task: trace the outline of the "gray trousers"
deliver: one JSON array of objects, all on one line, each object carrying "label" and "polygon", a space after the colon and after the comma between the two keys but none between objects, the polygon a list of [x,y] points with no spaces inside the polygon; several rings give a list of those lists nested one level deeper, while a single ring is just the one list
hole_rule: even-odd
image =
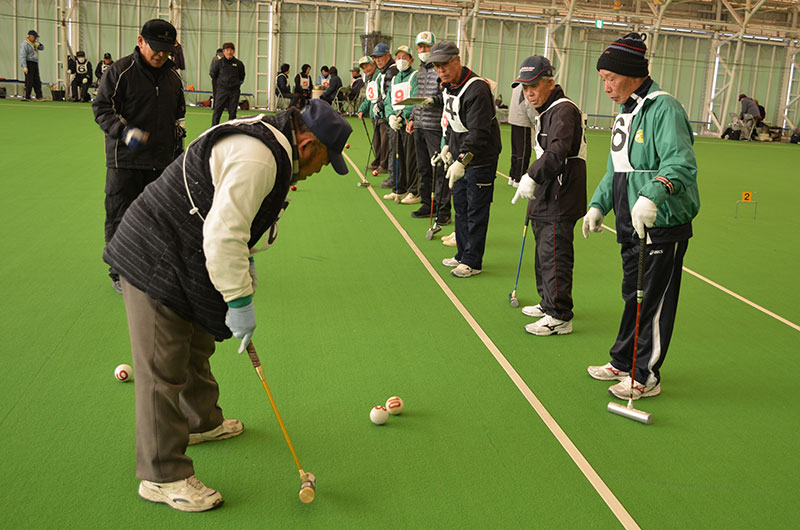
[{"label": "gray trousers", "polygon": [[209,359],[215,350],[214,337],[196,324],[185,321],[175,313],[125,281],[124,276],[121,280],[128,321],[134,369],[134,379],[136,402],[136,426],[137,478],[157,482],[170,482],[186,478],[194,474],[192,459],[185,454],[190,432],[203,432],[216,428],[223,420],[222,410],[217,403],[219,392],[217,383],[210,369]]}]

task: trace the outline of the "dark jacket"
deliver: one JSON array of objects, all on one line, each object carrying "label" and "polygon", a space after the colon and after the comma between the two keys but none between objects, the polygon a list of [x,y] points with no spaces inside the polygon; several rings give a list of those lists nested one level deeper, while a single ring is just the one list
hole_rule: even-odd
[{"label": "dark jacket", "polygon": [[[433,66],[433,63],[429,62],[421,65],[418,71],[417,80],[417,97],[426,97],[435,98],[441,95],[442,90],[439,78]],[[415,106],[412,112],[411,118],[414,122],[414,128],[439,131],[441,129],[442,105],[433,105],[424,109],[419,106]]]},{"label": "dark jacket", "polygon": [[540,116],[540,128],[537,136],[539,144],[544,150],[542,156],[535,160],[526,173],[536,182],[535,199],[529,202],[528,215],[530,219],[554,221],[575,221],[585,214],[587,201],[587,188],[586,162],[576,157],[579,153],[583,137],[582,114],[573,103],[563,102],[550,109],[553,102],[565,96],[561,85],[556,85],[554,91],[545,103],[536,109]]},{"label": "dark jacket", "polygon": [[379,111],[376,117],[380,118],[384,118],[384,103],[385,99],[389,93],[392,79],[398,74],[398,70],[393,59],[390,59],[382,69],[376,70],[380,72],[379,85],[380,83],[380,97],[378,101]]},{"label": "dark jacket", "polygon": [[236,57],[229,59],[223,57],[218,60],[212,62],[210,73],[215,86],[216,90],[238,90],[245,78],[245,65]]},{"label": "dark jacket", "polygon": [[329,80],[329,84],[328,88],[326,88],[320,98],[331,103],[335,97],[338,91],[343,85],[341,78],[337,75],[331,73]]},{"label": "dark jacket", "polygon": [[78,62],[76,58],[69,58],[68,63],[68,69],[75,75],[73,82],[82,83],[83,78],[88,78],[88,83],[92,83],[92,65],[90,61],[86,60],[82,63]]},{"label": "dark jacket", "polygon": [[[309,75],[302,76],[304,75],[297,73],[294,79],[294,93],[297,94],[302,95],[306,97],[310,97],[313,86],[313,81]],[[303,88],[301,84],[303,78],[308,80],[308,88]]]},{"label": "dark jacket", "polygon": [[[492,93],[488,83],[482,81],[472,82],[461,97],[460,102],[459,116],[461,121],[469,131],[465,133],[456,133],[448,126],[445,135],[446,142],[453,157],[470,152],[474,155],[471,165],[476,166],[497,163],[502,148],[499,127],[495,114],[495,108]],[[458,95],[467,81],[477,75],[469,69],[464,67],[458,83],[442,85],[450,95]],[[433,99],[436,104],[442,105],[442,96]]]},{"label": "dark jacket", "polygon": [[355,78],[351,81],[350,90],[348,97],[348,99],[353,100],[357,100],[362,90],[366,86],[361,76]]},{"label": "dark jacket", "polygon": [[105,72],[113,63],[113,61],[107,65],[102,59],[97,65],[95,69],[95,77],[98,84],[102,76]]},{"label": "dark jacket", "polygon": [[286,98],[290,98],[292,95],[289,85],[289,79],[286,73],[282,72],[278,74],[276,82],[276,95],[282,95]]},{"label": "dark jacket", "polygon": [[[149,66],[141,56],[137,46],[132,54],[114,62],[102,76],[93,105],[95,120],[105,133],[106,165],[110,168],[145,169],[163,170],[175,158],[177,147],[176,120],[185,116],[185,104],[182,81],[169,60],[160,68],[156,69]],[[121,138],[126,124],[149,132],[149,139],[143,147],[135,152],[130,150]]]},{"label": "dark jacket", "polygon": [[[103,256],[128,282],[187,321],[200,325],[219,341],[231,337],[231,332],[224,322],[228,306],[209,278],[203,246],[203,220],[189,211],[194,206],[204,218],[213,204],[214,190],[208,162],[212,148],[221,138],[231,134],[246,134],[260,140],[271,150],[277,163],[274,188],[263,200],[251,224],[248,247],[252,248],[277,220],[288,204],[286,200],[292,177],[292,161],[274,134],[254,116],[231,126],[229,122],[213,128],[196,140],[134,201],[126,212],[112,241],[106,246]],[[297,110],[291,109],[273,116],[262,117],[263,121],[272,125],[287,138],[292,138],[293,119],[297,117]],[[187,196],[187,188],[191,190],[192,204]],[[182,171],[185,163],[186,177]]]}]

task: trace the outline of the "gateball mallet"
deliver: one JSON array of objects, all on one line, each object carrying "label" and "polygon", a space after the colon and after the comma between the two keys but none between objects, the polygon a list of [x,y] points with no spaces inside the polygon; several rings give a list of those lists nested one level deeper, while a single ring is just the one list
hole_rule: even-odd
[{"label": "gateball mallet", "polygon": [[646,424],[650,424],[652,420],[652,414],[633,408],[633,386],[635,382],[636,362],[640,324],[641,307],[643,300],[643,289],[645,270],[646,242],[646,233],[644,238],[640,240],[637,281],[637,291],[636,295],[637,303],[637,307],[635,328],[633,350],[632,367],[630,375],[631,380],[630,396],[626,407],[616,402],[609,402],[608,407],[609,412]]},{"label": "gateball mallet", "polygon": [[313,502],[315,498],[316,488],[316,478],[314,474],[304,471],[300,463],[288,433],[283,422],[265,378],[264,371],[254,346],[251,341],[246,348],[252,364],[262,383],[288,446],[290,450],[300,474],[301,484],[298,496],[300,501],[306,504]]},{"label": "gateball mallet", "polygon": [[518,281],[520,273],[526,238],[528,227],[528,216],[526,210],[525,219],[525,224],[524,224],[521,247],[518,264],[515,281],[514,287],[511,293],[508,294],[511,307],[515,308],[519,306],[519,302],[517,298],[516,293],[518,285]]},{"label": "gateball mallet", "polygon": [[[365,120],[364,120],[362,116],[361,120],[368,140],[369,146],[367,161],[365,164],[365,172],[368,165],[373,152],[372,140],[369,134]],[[369,181],[363,176],[360,181],[357,185],[360,187],[369,187],[370,185]]]},{"label": "gateball mallet", "polygon": [[437,162],[433,166],[431,176],[432,180],[431,203],[431,210],[430,215],[429,228],[426,234],[426,240],[431,240],[435,234],[442,230],[442,228],[438,223],[438,221],[434,224],[434,212],[437,208],[434,207],[436,206],[435,199],[437,195],[436,191],[437,177],[436,173],[439,165],[441,164],[441,160],[437,158]]}]

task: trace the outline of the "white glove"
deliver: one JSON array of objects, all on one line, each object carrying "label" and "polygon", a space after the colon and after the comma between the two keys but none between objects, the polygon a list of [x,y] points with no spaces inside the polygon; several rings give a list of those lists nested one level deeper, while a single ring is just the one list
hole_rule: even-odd
[{"label": "white glove", "polygon": [[83,84],[87,84],[88,82],[88,78],[83,78],[82,82]]},{"label": "white glove", "polygon": [[582,226],[583,237],[588,239],[589,232],[603,232],[602,224],[604,215],[600,209],[596,207],[591,207],[585,215]]},{"label": "white glove", "polygon": [[392,115],[389,118],[389,124],[392,129],[396,131],[400,130],[402,126],[402,119],[400,116]]},{"label": "white glove", "polygon": [[73,73],[71,69],[68,69],[67,72],[70,76],[72,73]]},{"label": "white glove", "polygon": [[23,67],[23,72],[26,76],[28,73],[28,69],[27,67]]},{"label": "white glove", "polygon": [[512,204],[516,204],[517,200],[520,198],[531,200],[534,199],[535,182],[528,174],[524,174],[521,178],[519,185],[515,194],[511,201]]},{"label": "white glove", "polygon": [[426,108],[434,104],[433,98],[427,97],[418,105],[422,108]]},{"label": "white glove", "polygon": [[449,166],[453,161],[452,155],[449,151],[449,147],[450,146],[446,145],[442,148],[441,155],[441,160],[444,164],[445,166]]},{"label": "white glove", "polygon": [[632,224],[639,238],[644,240],[645,236],[645,227],[649,228],[654,225],[658,211],[657,205],[651,200],[644,196],[639,196],[631,211]]},{"label": "white glove", "polygon": [[378,116],[380,112],[380,108],[378,104],[376,103],[374,103],[372,108],[372,112],[374,116]]},{"label": "white glove", "polygon": [[447,171],[446,177],[449,179],[449,188],[452,189],[455,182],[459,179],[463,177],[465,173],[465,166],[459,161],[455,161],[457,162],[452,163]]},{"label": "white glove", "polygon": [[242,340],[238,352],[240,355],[245,350],[253,335],[256,325],[256,317],[254,309],[254,304],[252,301],[245,306],[239,308],[229,307],[225,319],[225,324],[231,331],[234,337]]}]

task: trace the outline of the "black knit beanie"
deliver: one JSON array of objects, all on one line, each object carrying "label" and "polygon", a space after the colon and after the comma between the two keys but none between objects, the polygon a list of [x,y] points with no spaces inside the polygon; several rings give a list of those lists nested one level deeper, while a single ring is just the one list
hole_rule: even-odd
[{"label": "black knit beanie", "polygon": [[646,40],[646,34],[630,33],[613,42],[600,56],[597,63],[597,71],[604,69],[622,75],[630,77],[646,77],[649,75],[648,68],[648,62],[645,56],[647,48],[643,41]]}]

